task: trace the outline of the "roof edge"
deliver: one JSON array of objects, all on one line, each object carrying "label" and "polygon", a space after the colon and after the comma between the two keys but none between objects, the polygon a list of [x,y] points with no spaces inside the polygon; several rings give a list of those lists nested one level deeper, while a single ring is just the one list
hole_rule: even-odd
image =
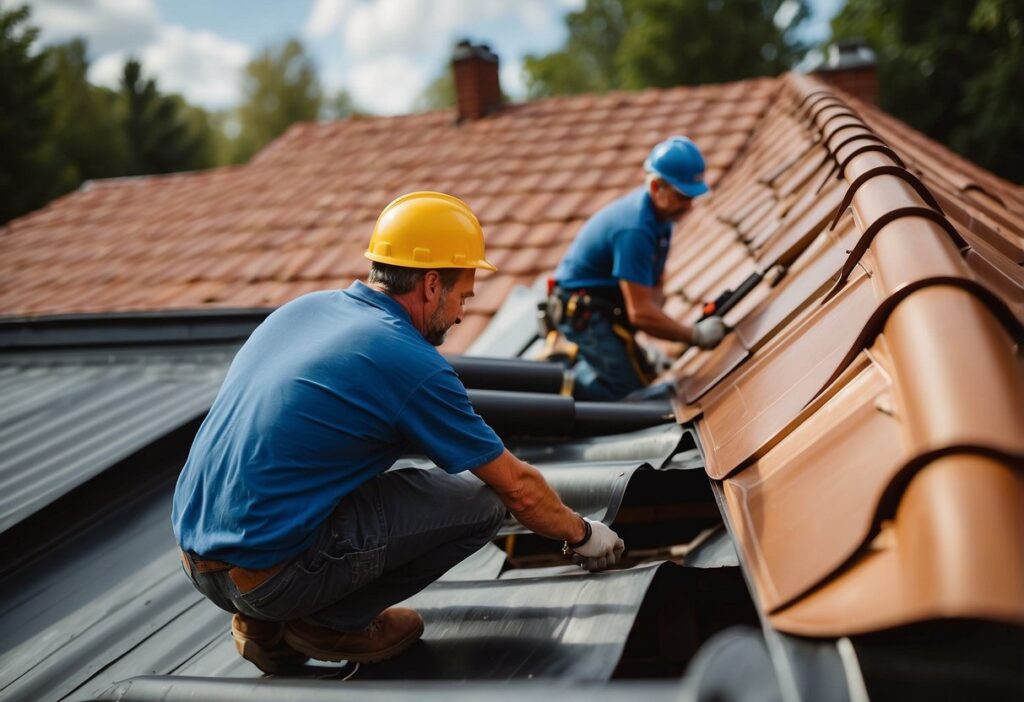
[{"label": "roof edge", "polygon": [[239,308],[218,310],[187,310],[56,315],[37,317],[16,317],[0,318],[0,352],[120,346],[138,346],[216,342],[242,342],[273,311],[265,308]]}]

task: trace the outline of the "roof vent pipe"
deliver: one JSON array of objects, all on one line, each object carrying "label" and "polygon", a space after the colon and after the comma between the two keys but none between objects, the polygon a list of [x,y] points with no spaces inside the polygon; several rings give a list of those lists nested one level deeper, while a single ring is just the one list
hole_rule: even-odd
[{"label": "roof vent pipe", "polygon": [[877,60],[874,52],[863,37],[841,40],[828,47],[826,54],[811,74],[859,99],[877,105],[879,94],[877,76]]},{"label": "roof vent pipe", "polygon": [[452,59],[458,116],[458,122],[478,119],[493,113],[501,107],[501,92],[498,73],[499,67],[498,57],[486,44],[476,45],[466,39],[456,44]]}]

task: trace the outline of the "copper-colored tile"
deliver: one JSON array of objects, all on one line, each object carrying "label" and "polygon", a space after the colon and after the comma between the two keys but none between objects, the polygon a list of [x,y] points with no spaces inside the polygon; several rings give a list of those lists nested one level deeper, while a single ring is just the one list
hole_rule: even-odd
[{"label": "copper-colored tile", "polygon": [[712,478],[721,479],[745,463],[762,455],[792,429],[793,423],[829,377],[834,373],[876,307],[876,302],[869,278],[861,276],[826,305],[822,305],[775,344],[770,345],[708,394],[702,401],[705,411],[705,421],[700,427],[701,438],[707,454],[707,469]]},{"label": "copper-colored tile", "polygon": [[1024,552],[1024,473],[991,457],[956,454],[936,459],[917,473],[904,491],[894,514],[886,512],[879,536],[857,555],[856,560],[814,591],[769,617],[773,627],[796,635],[836,637],[881,630],[932,619],[995,620],[1024,625],[1024,561],[1018,555]]},{"label": "copper-colored tile", "polygon": [[755,576],[760,603],[769,612],[807,592],[844,563],[866,542],[871,532],[880,498],[906,459],[898,420],[885,410],[892,406],[891,389],[883,371],[870,365],[853,380],[760,459],[723,483],[729,514],[746,562]]}]

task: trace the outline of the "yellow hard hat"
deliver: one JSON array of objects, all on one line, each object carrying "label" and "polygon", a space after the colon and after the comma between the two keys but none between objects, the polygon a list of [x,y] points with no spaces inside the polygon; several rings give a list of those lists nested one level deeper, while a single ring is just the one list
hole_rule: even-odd
[{"label": "yellow hard hat", "polygon": [[478,220],[467,204],[453,196],[437,192],[422,191],[409,193],[396,199],[386,206],[377,220],[365,257],[375,262],[413,268],[473,268],[496,271],[496,267],[485,260],[483,232]]}]

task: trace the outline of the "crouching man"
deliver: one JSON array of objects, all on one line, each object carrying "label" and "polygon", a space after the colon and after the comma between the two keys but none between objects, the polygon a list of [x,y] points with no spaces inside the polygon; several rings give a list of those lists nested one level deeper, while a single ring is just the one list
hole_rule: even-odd
[{"label": "crouching man", "polygon": [[[366,256],[372,262],[367,284],[306,295],[275,310],[241,347],[197,436],[175,489],[172,519],[185,570],[195,587],[219,607],[234,614],[231,631],[240,654],[266,673],[280,672],[308,660],[372,662],[392,657],[412,645],[423,634],[423,620],[415,610],[391,606],[414,595],[493,538],[507,510],[538,535],[566,541],[584,567],[599,571],[616,563],[624,543],[607,526],[586,520],[566,507],[536,469],[514,457],[473,408],[457,375],[436,349],[451,326],[460,322],[478,270],[496,270],[484,257],[483,231],[471,210],[459,199],[439,193],[417,192],[402,196],[387,206],[377,221]],[[386,470],[405,452],[429,456],[440,469]]]}]

